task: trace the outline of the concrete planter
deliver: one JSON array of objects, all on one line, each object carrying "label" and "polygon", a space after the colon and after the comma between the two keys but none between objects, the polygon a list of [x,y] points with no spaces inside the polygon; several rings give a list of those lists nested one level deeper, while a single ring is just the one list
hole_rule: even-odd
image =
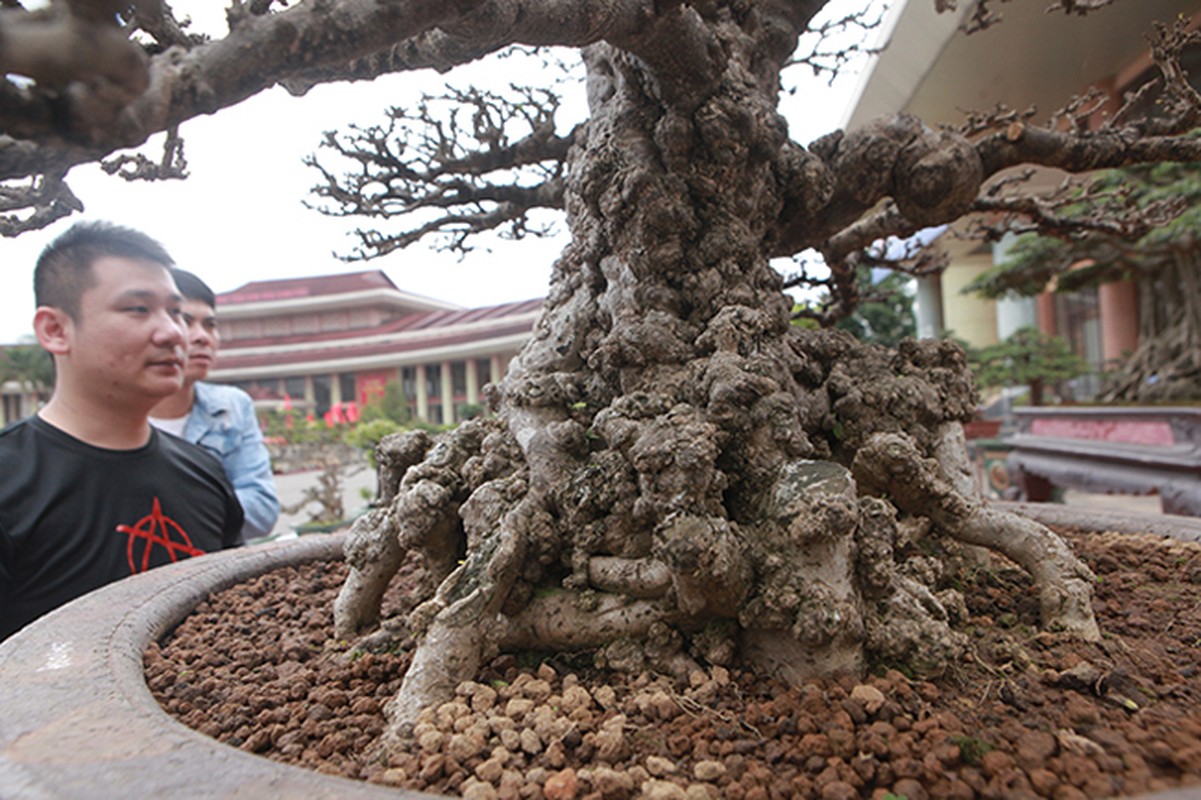
[{"label": "concrete planter", "polygon": [[[221,744],[176,722],[157,705],[145,683],[142,658],[145,648],[184,618],[207,595],[276,568],[340,557],[344,535],[315,536],[210,555],[151,571],[98,590],[50,614],[0,645],[0,795],[7,800],[166,798],[419,798],[432,796],[328,776],[264,759]],[[1104,512],[1085,512],[1062,506],[998,504],[1045,522],[1094,530],[1147,531],[1192,541],[1201,540],[1201,520]],[[1196,794],[1184,789],[1155,795],[1156,800],[1181,800]]]},{"label": "concrete planter", "polygon": [[213,554],[155,570],[109,585],[47,615],[0,645],[0,796],[6,800],[164,798],[418,798],[431,796],[337,778],[271,761],[221,744],[178,723],[159,707],[145,683],[142,655],[148,644],[164,635],[212,591],[220,590],[272,569],[340,557],[344,536],[312,536],[290,541]]}]

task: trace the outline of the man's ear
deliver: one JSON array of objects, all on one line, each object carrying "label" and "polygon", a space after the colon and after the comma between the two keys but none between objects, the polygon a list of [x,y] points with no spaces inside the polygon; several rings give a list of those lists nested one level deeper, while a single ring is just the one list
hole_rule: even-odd
[{"label": "man's ear", "polygon": [[33,321],[34,332],[40,346],[52,355],[65,355],[70,352],[72,335],[73,322],[68,314],[61,309],[49,306],[40,306],[36,309]]}]

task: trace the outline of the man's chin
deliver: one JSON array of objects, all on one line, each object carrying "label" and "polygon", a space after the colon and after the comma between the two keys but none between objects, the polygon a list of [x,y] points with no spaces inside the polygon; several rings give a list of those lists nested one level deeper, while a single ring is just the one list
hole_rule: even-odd
[{"label": "man's chin", "polygon": [[178,366],[173,370],[159,367],[151,370],[151,375],[145,383],[146,393],[154,396],[159,399],[170,396],[184,387],[184,370]]}]

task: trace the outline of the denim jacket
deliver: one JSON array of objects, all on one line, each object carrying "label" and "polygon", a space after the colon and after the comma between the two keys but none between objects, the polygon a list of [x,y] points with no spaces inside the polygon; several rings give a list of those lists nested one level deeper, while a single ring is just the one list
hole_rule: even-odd
[{"label": "denim jacket", "polygon": [[193,406],[184,429],[184,438],[201,446],[218,456],[244,510],[243,540],[270,535],[278,518],[280,510],[268,452],[249,395],[236,387],[196,382]]}]

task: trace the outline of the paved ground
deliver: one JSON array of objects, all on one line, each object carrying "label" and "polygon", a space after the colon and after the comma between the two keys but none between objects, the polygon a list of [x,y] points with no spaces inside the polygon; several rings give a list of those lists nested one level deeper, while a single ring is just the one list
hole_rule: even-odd
[{"label": "paved ground", "polygon": [[[343,505],[346,512],[352,514],[366,505],[375,493],[375,476],[373,470],[365,467],[350,474],[343,479]],[[306,488],[319,486],[320,470],[275,475],[276,487],[282,506],[287,507],[297,503],[303,499]],[[307,507],[290,514],[282,513],[273,531],[273,535],[278,536],[291,532],[295,526],[311,521],[309,510],[316,510],[318,506],[313,502]]]}]

